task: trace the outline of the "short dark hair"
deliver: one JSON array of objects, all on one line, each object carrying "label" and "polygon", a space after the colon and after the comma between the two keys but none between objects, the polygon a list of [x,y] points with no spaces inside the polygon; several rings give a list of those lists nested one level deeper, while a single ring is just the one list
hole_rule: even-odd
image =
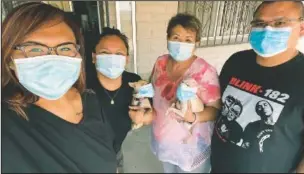
[{"label": "short dark hair", "polygon": [[129,50],[128,37],[119,30],[113,27],[112,28],[108,27],[104,27],[103,29],[102,27],[102,32],[96,39],[93,44],[93,51],[95,54],[95,49],[98,44],[104,37],[111,36],[116,36],[120,38],[123,42],[125,45],[127,49],[127,55],[129,55]]},{"label": "short dark hair", "polygon": [[271,108],[272,114],[274,110],[272,106],[269,102],[265,100],[261,100],[261,101],[257,102],[255,109],[256,113],[263,119],[265,119],[270,116],[264,114],[262,110],[260,110],[260,109],[259,106],[260,108],[260,103],[262,102],[266,102],[269,106]]},{"label": "short dark hair", "polygon": [[172,33],[172,29],[178,25],[181,25],[183,28],[192,30],[192,31],[196,32],[196,41],[200,41],[201,37],[201,23],[195,16],[185,13],[180,13],[175,16],[171,18],[167,27],[167,38],[169,38],[170,37]]},{"label": "short dark hair", "polygon": [[[254,13],[253,16],[254,18],[260,10],[264,5],[268,5],[272,3],[279,2],[285,2],[283,1],[263,1],[257,8]],[[304,5],[302,1],[298,1],[297,0],[293,1],[289,1],[292,2],[298,7],[300,11],[301,17],[304,17]]]}]

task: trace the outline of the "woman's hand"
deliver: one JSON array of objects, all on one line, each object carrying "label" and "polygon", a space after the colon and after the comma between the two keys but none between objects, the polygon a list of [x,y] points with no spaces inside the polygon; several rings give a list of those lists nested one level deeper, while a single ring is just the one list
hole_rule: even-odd
[{"label": "woman's hand", "polygon": [[187,102],[187,110],[184,116],[183,120],[186,122],[192,123],[196,121],[196,117],[194,113],[192,111],[192,106],[190,100]]}]

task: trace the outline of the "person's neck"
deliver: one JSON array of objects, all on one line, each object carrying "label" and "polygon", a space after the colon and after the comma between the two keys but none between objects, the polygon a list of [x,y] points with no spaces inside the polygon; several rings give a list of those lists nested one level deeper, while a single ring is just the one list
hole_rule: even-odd
[{"label": "person's neck", "polygon": [[294,49],[292,49],[271,57],[265,58],[262,57],[258,55],[257,56],[256,60],[259,65],[266,67],[272,67],[280,65],[285,63],[292,59],[298,54],[298,50]]},{"label": "person's neck", "polygon": [[187,70],[195,59],[197,57],[193,55],[192,57],[185,61],[180,62],[176,61],[173,59],[171,59],[171,70],[173,71],[177,71],[181,69],[182,69],[186,68]]},{"label": "person's neck", "polygon": [[104,88],[110,91],[114,91],[120,88],[122,84],[122,75],[116,79],[111,79],[98,72],[97,71],[97,76],[100,83]]},{"label": "person's neck", "polygon": [[69,91],[60,98],[56,100],[51,100],[45,99],[40,97],[38,101],[34,104],[37,105],[43,108],[48,108],[50,106],[64,105],[68,104],[69,105],[73,100],[77,99],[77,98],[79,94],[77,90],[77,89],[72,87]]}]

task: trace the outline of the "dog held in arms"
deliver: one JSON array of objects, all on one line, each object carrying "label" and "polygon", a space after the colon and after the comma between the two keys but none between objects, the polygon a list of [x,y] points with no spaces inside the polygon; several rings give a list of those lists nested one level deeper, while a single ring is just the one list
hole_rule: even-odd
[{"label": "dog held in arms", "polygon": [[[187,111],[188,107],[188,102],[192,104],[191,105],[192,113],[196,113],[201,112],[204,110],[204,105],[200,98],[196,95],[189,100],[191,101],[182,101],[178,100],[178,97],[176,100],[167,111],[166,115],[167,115],[171,112],[181,117],[185,117],[184,116]],[[197,90],[198,85],[197,83],[194,79],[186,79],[182,81],[180,85],[186,85],[187,87],[194,88],[196,92]],[[192,123],[193,124],[183,121],[180,123],[183,124],[190,133],[191,136],[192,134],[192,130],[196,122]],[[189,137],[184,140],[186,141],[191,137]]]},{"label": "dog held in arms", "polygon": [[[143,80],[140,80],[136,82],[129,82],[129,86],[133,88],[133,98],[131,102],[131,106],[135,106],[141,108],[139,109],[143,109],[146,112],[152,109],[152,107],[148,97],[144,97],[140,96],[139,91],[139,90],[141,87],[149,84],[148,82]],[[143,126],[143,123],[137,124],[133,123],[132,126],[132,130],[137,129]]]}]

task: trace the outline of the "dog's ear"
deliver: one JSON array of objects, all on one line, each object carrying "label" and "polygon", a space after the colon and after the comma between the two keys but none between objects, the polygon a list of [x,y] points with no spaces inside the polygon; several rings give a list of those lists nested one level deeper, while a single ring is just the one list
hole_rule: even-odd
[{"label": "dog's ear", "polygon": [[138,81],[141,86],[143,86],[148,84],[148,82],[144,80],[139,80],[141,81]]},{"label": "dog's ear", "polygon": [[135,88],[136,84],[135,86],[135,82],[130,82],[128,83],[130,87]]}]

